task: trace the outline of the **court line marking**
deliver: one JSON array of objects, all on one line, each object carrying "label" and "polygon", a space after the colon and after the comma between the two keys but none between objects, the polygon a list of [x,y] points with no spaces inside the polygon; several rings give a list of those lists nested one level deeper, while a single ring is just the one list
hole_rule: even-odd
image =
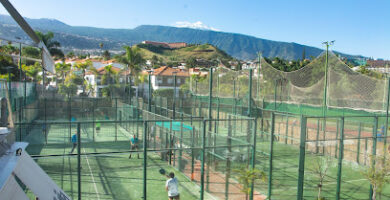
[{"label": "court line marking", "polygon": [[[97,187],[92,171],[89,163],[88,157],[89,156],[85,155],[86,161],[89,169],[93,184],[94,184],[94,188],[97,196],[97,199],[100,200],[100,199]],[[85,148],[83,148],[84,153],[86,153]]]}]

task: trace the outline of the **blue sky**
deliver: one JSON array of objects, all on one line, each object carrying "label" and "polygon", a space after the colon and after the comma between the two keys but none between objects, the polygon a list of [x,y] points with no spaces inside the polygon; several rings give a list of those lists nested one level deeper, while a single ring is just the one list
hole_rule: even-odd
[{"label": "blue sky", "polygon": [[[323,48],[321,42],[329,40],[336,40],[333,49],[346,53],[363,55],[378,58],[390,59],[390,0],[329,0],[325,1],[315,0],[229,0],[101,0],[9,0],[23,16],[31,18],[54,18],[71,25],[100,27],[105,28],[133,28],[139,25],[147,24],[175,26],[199,26],[227,32],[234,32],[277,41],[293,42]],[[1,6],[0,13],[7,14]]]}]

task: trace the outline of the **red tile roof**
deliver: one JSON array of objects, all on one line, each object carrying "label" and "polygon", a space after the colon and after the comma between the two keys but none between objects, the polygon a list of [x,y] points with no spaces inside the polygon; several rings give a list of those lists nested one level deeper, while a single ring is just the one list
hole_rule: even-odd
[{"label": "red tile roof", "polygon": [[171,68],[166,66],[165,66],[158,68],[153,71],[153,74],[157,76],[174,76],[174,72],[176,72],[176,75],[179,76],[188,77],[190,76],[188,71],[184,70]]}]

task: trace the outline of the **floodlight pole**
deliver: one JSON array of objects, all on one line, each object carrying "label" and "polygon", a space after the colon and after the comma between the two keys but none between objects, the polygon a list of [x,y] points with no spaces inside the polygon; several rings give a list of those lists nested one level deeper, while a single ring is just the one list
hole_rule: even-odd
[{"label": "floodlight pole", "polygon": [[173,120],[175,120],[175,116],[176,110],[175,105],[176,107],[176,92],[177,76],[177,72],[173,72],[174,76],[174,89],[173,104],[173,110],[172,108],[173,112]]},{"label": "floodlight pole", "polygon": [[252,102],[252,81],[253,69],[250,69],[249,72],[249,87],[248,102],[248,115],[250,118],[252,113],[251,112],[252,108],[251,110]]},{"label": "floodlight pole", "polygon": [[341,117],[340,123],[340,132],[339,143],[340,145],[339,150],[338,163],[337,178],[336,195],[336,199],[339,200],[340,198],[341,186],[342,168],[342,162],[344,153],[344,117]]},{"label": "floodlight pole", "polygon": [[325,69],[325,80],[324,89],[323,106],[323,116],[327,115],[326,114],[327,106],[327,94],[328,78],[328,58],[329,46],[334,44],[334,41],[327,41],[322,43],[326,45],[326,52]]},{"label": "floodlight pole", "polygon": [[[306,151],[305,146],[306,144],[307,118],[301,115],[300,122],[301,120],[300,131],[300,144],[299,149],[300,147],[299,157],[298,176],[297,198],[297,200],[301,200],[303,199],[304,185],[304,181],[305,161],[305,155]],[[271,169],[270,169],[271,171],[273,170]]]},{"label": "floodlight pole", "polygon": [[80,123],[77,123],[77,168],[78,186],[78,199],[81,200],[81,145],[81,136]]},{"label": "floodlight pole", "polygon": [[260,97],[260,75],[261,63],[261,59],[262,55],[259,51],[258,55],[258,59],[259,67],[257,69],[257,95],[256,93],[257,97]]},{"label": "floodlight pole", "polygon": [[[208,125],[208,145],[211,145],[211,139],[212,123],[211,118],[212,120],[212,97],[213,79],[213,67],[211,67],[209,71],[209,98],[208,115],[209,122]],[[206,190],[209,191],[209,177],[210,157],[208,153],[207,156],[207,163],[208,161],[207,168],[207,177],[206,175],[207,181]]]},{"label": "floodlight pole", "polygon": [[[385,129],[383,135],[384,133],[384,152],[385,152],[387,145],[387,139],[388,129],[389,111],[390,95],[390,77],[387,77],[388,84],[387,97],[386,115]],[[384,154],[384,158],[386,155],[387,154]]]},{"label": "floodlight pole", "polygon": [[151,93],[152,95],[151,90],[151,77],[152,71],[149,71],[148,80],[148,111],[151,112],[151,97],[152,99]]}]

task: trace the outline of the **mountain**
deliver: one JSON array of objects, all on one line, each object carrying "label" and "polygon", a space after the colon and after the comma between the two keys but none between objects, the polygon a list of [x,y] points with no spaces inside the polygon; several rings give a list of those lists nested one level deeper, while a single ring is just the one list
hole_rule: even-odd
[{"label": "mountain", "polygon": [[[65,50],[75,50],[75,49],[99,51],[99,43],[104,43],[104,49],[113,50],[122,50],[123,45],[130,45],[137,44],[145,40],[168,42],[184,42],[192,44],[212,44],[235,58],[247,60],[256,58],[256,52],[262,52],[264,57],[278,57],[286,59],[301,59],[303,50],[305,52],[306,58],[318,56],[323,50],[318,48],[292,43],[273,41],[240,34],[186,28],[182,28],[154,25],[142,25],[132,29],[110,29],[79,26],[71,26],[54,19],[32,19],[26,18],[26,21],[36,30],[45,32],[50,31],[55,32],[55,40],[59,41]],[[29,39],[9,15],[0,15],[0,37],[11,38],[17,36],[27,40]],[[359,58],[363,56],[353,56],[345,54],[340,55],[349,58]]]}]

